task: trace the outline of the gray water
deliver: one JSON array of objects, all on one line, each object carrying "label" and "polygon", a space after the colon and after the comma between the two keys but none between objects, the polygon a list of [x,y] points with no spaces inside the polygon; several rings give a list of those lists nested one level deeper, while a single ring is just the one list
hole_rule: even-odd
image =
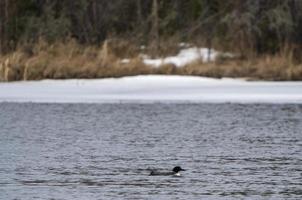
[{"label": "gray water", "polygon": [[[82,199],[221,199],[302,199],[302,105],[287,105],[193,104],[30,104],[0,103],[0,200],[18,199],[26,200],[37,199],[64,199],[69,200]],[[148,176],[150,169],[170,169],[177,165],[187,169],[181,177],[161,176]]]}]

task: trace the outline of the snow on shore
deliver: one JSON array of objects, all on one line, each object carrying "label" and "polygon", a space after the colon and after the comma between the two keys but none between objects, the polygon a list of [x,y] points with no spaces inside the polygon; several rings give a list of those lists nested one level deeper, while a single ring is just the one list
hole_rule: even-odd
[{"label": "snow on shore", "polygon": [[[180,45],[187,48],[182,49],[177,55],[173,56],[151,59],[149,55],[144,54],[140,54],[140,58],[142,58],[144,64],[145,64],[152,67],[160,67],[161,65],[172,64],[176,66],[177,67],[183,67],[188,64],[198,61],[200,61],[204,63],[209,62],[215,61],[219,55],[225,58],[232,58],[236,57],[236,55],[231,53],[225,52],[220,52],[213,49],[204,48],[192,47],[191,48],[189,44]],[[130,62],[131,60],[127,58],[121,59],[121,63],[125,64]]]},{"label": "snow on shore", "polygon": [[[217,51],[213,49],[209,50],[208,48],[202,48],[192,47],[190,48],[182,49],[177,55],[164,58],[156,59],[150,59],[147,55],[143,56],[143,62],[147,65],[158,67],[162,65],[169,64],[173,64],[177,67],[182,67],[186,65],[196,61],[209,62],[215,61],[218,56],[220,55],[224,57],[228,57],[231,58],[235,56],[234,54],[228,53],[224,53]],[[128,60],[122,60],[128,62],[130,61]]]},{"label": "snow on shore", "polygon": [[248,82],[243,80],[233,79],[215,79],[199,77],[181,76],[150,75],[144,76],[127,77],[116,79],[111,78],[105,79],[83,80],[49,80],[20,82],[0,83],[0,102],[47,102],[51,103],[55,102],[60,103],[109,103],[132,102],[144,103],[157,102],[198,102],[221,103],[227,102],[238,103],[302,103],[302,82]]},{"label": "snow on shore", "polygon": [[200,60],[203,62],[214,61],[219,53],[220,52],[218,52],[214,50],[209,51],[209,49],[207,48],[201,48],[191,47],[193,48],[182,49],[179,53],[178,55],[164,58],[160,59],[154,59],[144,58],[143,60],[146,65],[154,66],[155,67],[159,67],[160,65],[169,64],[173,64],[177,67],[182,67],[186,65],[195,61]]}]

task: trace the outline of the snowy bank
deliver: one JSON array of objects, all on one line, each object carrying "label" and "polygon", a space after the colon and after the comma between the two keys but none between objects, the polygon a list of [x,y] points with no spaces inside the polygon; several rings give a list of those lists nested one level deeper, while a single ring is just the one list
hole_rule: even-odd
[{"label": "snowy bank", "polygon": [[215,79],[198,77],[180,76],[148,75],[150,76],[142,76],[128,77],[116,79],[111,78],[107,79],[83,80],[49,80],[20,82],[0,83],[0,102],[31,102],[86,103],[98,103],[133,102],[198,102],[221,103],[227,102],[240,103],[302,103],[302,82],[248,82],[243,80],[225,79]]},{"label": "snowy bank", "polygon": [[151,66],[158,67],[161,65],[168,64],[173,64],[177,67],[182,67],[186,65],[199,60],[203,62],[215,61],[218,55],[222,55],[228,57],[233,57],[233,55],[229,53],[222,53],[215,50],[210,50],[207,48],[199,48],[193,47],[191,48],[183,49],[175,56],[157,59],[151,59],[146,56],[143,57],[143,62],[147,65]]}]

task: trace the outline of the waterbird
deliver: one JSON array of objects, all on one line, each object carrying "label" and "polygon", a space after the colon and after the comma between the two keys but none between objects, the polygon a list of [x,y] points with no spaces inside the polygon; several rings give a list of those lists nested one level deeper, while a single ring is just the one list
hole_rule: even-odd
[{"label": "waterbird", "polygon": [[181,168],[180,166],[175,166],[177,167],[174,167],[172,171],[165,172],[161,171],[152,170],[150,174],[150,176],[180,176],[180,171],[186,171],[186,170]]}]

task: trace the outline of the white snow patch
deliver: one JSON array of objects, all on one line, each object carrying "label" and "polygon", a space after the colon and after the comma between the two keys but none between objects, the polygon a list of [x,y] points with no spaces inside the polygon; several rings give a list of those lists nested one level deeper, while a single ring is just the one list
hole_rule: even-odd
[{"label": "white snow patch", "polygon": [[83,80],[49,80],[20,82],[0,83],[0,102],[47,102],[51,103],[55,102],[60,103],[90,103],[141,102],[192,102],[201,103],[205,102],[216,103],[223,103],[227,102],[240,103],[302,103],[302,82],[267,82],[263,81],[255,82],[251,82],[235,79],[216,79],[199,77],[181,76],[153,75],[144,76],[127,77],[115,79],[111,78],[105,79]]},{"label": "white snow patch", "polygon": [[183,43],[179,43],[179,47],[184,48],[188,48],[192,46],[190,43],[189,43],[181,42]]},{"label": "white snow patch", "polygon": [[126,64],[130,63],[130,59],[124,58],[126,59],[122,59],[120,62],[120,63],[125,64]]},{"label": "white snow patch", "polygon": [[167,64],[173,64],[178,67],[182,67],[186,65],[195,61],[201,60],[203,62],[214,61],[219,53],[218,51],[212,49],[211,48],[210,53],[208,48],[201,48],[191,47],[193,48],[189,48],[181,50],[178,55],[159,59],[154,59],[144,58],[144,60],[143,60],[146,65],[150,65],[155,67],[159,67],[160,65]]}]

